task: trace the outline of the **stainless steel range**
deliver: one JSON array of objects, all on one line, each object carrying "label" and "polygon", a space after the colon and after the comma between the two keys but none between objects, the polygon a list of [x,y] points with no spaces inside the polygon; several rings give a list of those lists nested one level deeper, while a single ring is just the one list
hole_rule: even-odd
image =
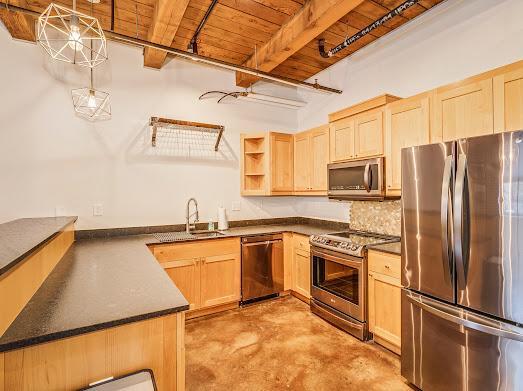
[{"label": "stainless steel range", "polygon": [[367,246],[374,244],[400,241],[399,237],[391,236],[359,231],[346,231],[322,235],[314,235],[310,237],[311,249],[311,308],[312,312],[362,340],[368,340],[367,313]]}]

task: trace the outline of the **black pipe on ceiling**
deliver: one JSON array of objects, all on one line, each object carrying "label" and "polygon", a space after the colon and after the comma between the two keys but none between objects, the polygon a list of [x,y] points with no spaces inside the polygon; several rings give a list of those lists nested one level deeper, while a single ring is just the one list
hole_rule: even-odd
[{"label": "black pipe on ceiling", "polygon": [[117,0],[112,0],[111,5],[112,8],[111,13],[111,31],[114,31],[115,13],[115,1]]},{"label": "black pipe on ceiling", "polygon": [[213,0],[197,28],[188,46],[188,51],[196,54],[198,53],[197,42],[198,35],[199,35],[212,11],[218,1],[219,0]]},{"label": "black pipe on ceiling", "polygon": [[399,15],[409,8],[413,6],[419,2],[419,0],[408,0],[403,3],[394,9],[390,11],[352,36],[347,38],[341,43],[328,51],[325,51],[325,40],[321,38],[318,42],[318,47],[320,55],[324,58],[328,58],[334,56],[334,55],[368,34],[373,30],[379,27],[394,17]]}]

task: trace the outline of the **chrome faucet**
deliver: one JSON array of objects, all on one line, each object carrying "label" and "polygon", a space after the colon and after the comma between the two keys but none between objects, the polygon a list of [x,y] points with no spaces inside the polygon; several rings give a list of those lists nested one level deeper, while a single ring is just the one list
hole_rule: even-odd
[{"label": "chrome faucet", "polygon": [[[187,201],[186,210],[186,233],[190,233],[191,228],[195,228],[195,225],[199,220],[198,204],[196,199],[195,198],[191,198]],[[191,201],[193,201],[196,209],[194,213],[190,214],[190,205]],[[192,216],[196,216],[195,217],[194,221],[192,226],[190,223],[190,219]]]}]

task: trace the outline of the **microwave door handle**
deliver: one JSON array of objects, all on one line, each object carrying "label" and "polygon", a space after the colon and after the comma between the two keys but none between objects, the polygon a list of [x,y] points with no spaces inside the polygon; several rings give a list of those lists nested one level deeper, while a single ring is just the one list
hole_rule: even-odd
[{"label": "microwave door handle", "polygon": [[[447,282],[450,282],[452,269],[450,264],[451,260],[451,246],[449,242],[449,228],[452,233],[452,226],[449,226],[449,214],[452,214],[451,195],[452,169],[453,157],[448,155],[445,159],[442,187],[441,204],[441,231],[442,253],[442,257],[444,272],[444,277]],[[450,236],[452,239],[452,234]]]},{"label": "microwave door handle", "polygon": [[365,166],[364,177],[364,186],[366,191],[369,192],[370,192],[371,189],[370,184],[370,165],[368,162]]}]

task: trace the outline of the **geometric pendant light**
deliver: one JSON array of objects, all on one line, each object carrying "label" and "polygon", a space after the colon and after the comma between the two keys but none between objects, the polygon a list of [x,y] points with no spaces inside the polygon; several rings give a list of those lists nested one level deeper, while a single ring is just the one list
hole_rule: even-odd
[{"label": "geometric pendant light", "polygon": [[111,119],[111,110],[109,98],[109,94],[105,92],[93,89],[92,87],[87,88],[72,89],[72,98],[75,112],[79,116],[90,121],[98,121]]},{"label": "geometric pendant light", "polygon": [[76,0],[73,0],[73,10],[53,3],[50,4],[38,19],[37,26],[37,41],[53,59],[92,68],[104,62],[107,58],[107,48],[105,35],[98,21],[95,17],[86,15],[76,11]]}]

